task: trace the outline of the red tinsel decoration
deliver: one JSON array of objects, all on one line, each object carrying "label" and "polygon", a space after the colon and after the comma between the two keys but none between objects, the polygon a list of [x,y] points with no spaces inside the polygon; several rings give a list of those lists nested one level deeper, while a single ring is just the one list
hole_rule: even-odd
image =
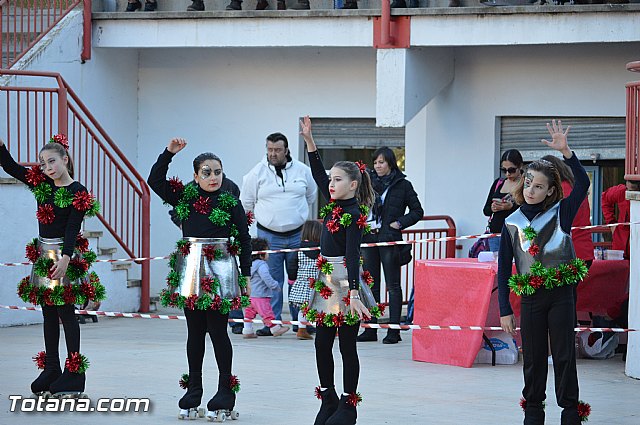
[{"label": "red tinsel decoration", "polygon": [[72,202],[73,207],[78,211],[85,212],[89,210],[92,206],[95,200],[93,195],[86,191],[82,190],[75,193],[74,198]]},{"label": "red tinsel decoration", "polygon": [[340,216],[342,215],[344,211],[342,207],[338,205],[332,209],[332,213],[333,217],[334,218],[339,220]]},{"label": "red tinsel decoration", "polygon": [[76,238],[75,248],[81,253],[86,253],[89,249],[89,241],[80,234],[78,234]]},{"label": "red tinsel decoration", "polygon": [[321,270],[323,265],[327,263],[328,261],[327,259],[320,255],[319,255],[316,261],[316,267],[320,270]]},{"label": "red tinsel decoration", "polygon": [[362,229],[366,227],[367,223],[367,216],[363,215],[365,214],[360,214],[360,215],[356,223],[358,227],[358,228]]},{"label": "red tinsel decoration", "polygon": [[52,137],[51,141],[52,141],[59,144],[63,146],[65,150],[69,150],[69,143],[66,135],[62,134],[57,134]]},{"label": "red tinsel decoration", "polygon": [[240,385],[240,382],[236,375],[231,375],[229,379],[229,388],[232,389],[237,386]]},{"label": "red tinsel decoration", "polygon": [[526,399],[523,397],[521,397],[520,400],[519,404],[523,411],[525,411],[527,403]]},{"label": "red tinsel decoration", "polygon": [[350,306],[350,297],[348,295],[344,297],[343,296],[342,300],[345,304],[346,306]]},{"label": "red tinsel decoration", "polygon": [[312,277],[311,276],[308,280],[309,282],[309,286],[311,289],[315,289],[315,287],[316,279]]},{"label": "red tinsel decoration", "polygon": [[321,400],[322,398],[321,388],[320,386],[316,386],[314,391],[315,393],[316,398]]},{"label": "red tinsel decoration", "polygon": [[187,308],[191,310],[195,310],[195,304],[198,298],[199,297],[195,294],[193,294],[191,295],[185,299],[185,308]]},{"label": "red tinsel decoration", "polygon": [[361,275],[362,278],[367,285],[371,285],[374,281],[374,279],[370,272],[365,270]]},{"label": "red tinsel decoration", "polygon": [[326,315],[327,314],[323,312],[319,312],[316,317],[316,325],[319,326],[323,326],[324,319]]},{"label": "red tinsel decoration", "polygon": [[242,308],[241,297],[234,297],[231,301],[231,309],[235,309],[234,310]]},{"label": "red tinsel decoration", "polygon": [[28,183],[34,187],[43,182],[46,181],[46,177],[42,170],[40,166],[34,165],[26,171],[25,177]]},{"label": "red tinsel decoration", "polygon": [[533,256],[537,255],[539,253],[540,249],[539,245],[535,244],[533,244],[529,247],[528,251],[530,255],[531,254]]},{"label": "red tinsel decoration", "polygon": [[534,288],[537,289],[541,287],[544,282],[544,279],[540,276],[530,276],[529,281],[530,285]]},{"label": "red tinsel decoration", "polygon": [[39,206],[37,211],[36,216],[38,220],[41,224],[50,224],[54,222],[55,216],[53,206],[49,204],[44,204]]},{"label": "red tinsel decoration", "polygon": [[53,292],[51,288],[48,288],[43,292],[42,297],[43,301],[46,305],[50,306],[54,304],[52,300],[51,301],[51,296],[52,292]]},{"label": "red tinsel decoration", "polygon": [[189,242],[187,242],[178,248],[181,254],[185,257],[189,255],[190,251],[191,243]]},{"label": "red tinsel decoration", "polygon": [[177,293],[175,292],[170,295],[170,304],[173,306],[175,306],[178,300],[180,295]]},{"label": "red tinsel decoration", "polygon": [[387,304],[385,303],[378,303],[377,305],[381,315],[383,315],[385,311]]},{"label": "red tinsel decoration", "polygon": [[43,369],[45,368],[46,360],[46,355],[45,351],[40,351],[36,356],[32,357],[33,361],[35,362],[38,369]]},{"label": "red tinsel decoration", "polygon": [[38,248],[34,245],[29,243],[26,247],[26,257],[31,263],[35,263],[39,257],[39,252]]},{"label": "red tinsel decoration", "polygon": [[236,244],[228,242],[227,245],[227,251],[230,255],[234,256],[238,255],[239,251],[239,247]]},{"label": "red tinsel decoration", "polygon": [[35,305],[38,304],[38,291],[36,287],[32,288],[29,294],[29,302]]},{"label": "red tinsel decoration", "polygon": [[358,167],[361,173],[363,173],[365,172],[367,167],[366,163],[360,161],[356,161],[355,163]]},{"label": "red tinsel decoration", "polygon": [[216,250],[214,245],[207,245],[203,247],[203,253],[207,259],[209,261],[213,261],[215,258],[215,254]]},{"label": "red tinsel decoration", "polygon": [[205,276],[200,279],[200,286],[201,290],[207,292],[211,292],[211,286],[213,283],[213,278],[210,276]]},{"label": "red tinsel decoration", "polygon": [[184,189],[184,185],[181,180],[177,177],[174,176],[168,180],[171,189],[173,193],[180,192]]},{"label": "red tinsel decoration", "polygon": [[344,314],[341,312],[338,313],[332,317],[332,320],[334,324],[334,326],[339,327],[344,324]]},{"label": "red tinsel decoration", "polygon": [[576,267],[572,264],[569,264],[568,267],[569,269],[574,275],[578,273],[578,271]]},{"label": "red tinsel decoration", "polygon": [[334,220],[328,220],[326,224],[326,227],[331,234],[335,233],[339,231],[340,227],[339,221],[336,219],[332,219]]},{"label": "red tinsel decoration", "polygon": [[302,307],[302,312],[304,316],[307,316],[308,312],[309,312],[310,308],[308,304],[305,304],[303,308]]},{"label": "red tinsel decoration", "polygon": [[250,226],[253,224],[255,217],[254,213],[251,211],[247,211],[246,213],[247,221],[247,225]]},{"label": "red tinsel decoration", "polygon": [[73,266],[83,271],[84,272],[88,271],[89,267],[89,265],[87,261],[83,258],[72,258],[69,263],[70,266]]},{"label": "red tinsel decoration", "polygon": [[362,401],[362,398],[360,394],[358,393],[350,393],[347,398],[347,403],[355,407]]},{"label": "red tinsel decoration", "polygon": [[89,299],[93,299],[95,296],[95,287],[87,282],[83,282],[81,285],[81,290],[84,295]]},{"label": "red tinsel decoration", "polygon": [[583,401],[579,401],[577,406],[578,414],[580,418],[583,422],[588,420],[588,416],[589,416],[591,412],[591,408],[590,404],[586,403]]},{"label": "red tinsel decoration", "polygon": [[72,304],[75,302],[76,298],[75,293],[74,295],[73,287],[70,285],[66,286],[65,287],[63,293],[63,299],[66,305],[67,304]]},{"label": "red tinsel decoration", "polygon": [[333,291],[328,286],[324,286],[319,292],[320,296],[324,298],[324,299],[328,299],[333,293]]},{"label": "red tinsel decoration", "polygon": [[201,213],[199,214],[209,215],[212,207],[210,198],[200,196],[197,201],[195,201],[193,205],[196,212]]},{"label": "red tinsel decoration", "polygon": [[65,365],[66,369],[73,373],[78,372],[82,364],[82,359],[79,353],[75,352],[71,354],[71,356],[66,359]]},{"label": "red tinsel decoration", "polygon": [[219,310],[221,306],[222,298],[217,294],[216,294],[213,299],[212,302],[210,309],[213,310]]}]

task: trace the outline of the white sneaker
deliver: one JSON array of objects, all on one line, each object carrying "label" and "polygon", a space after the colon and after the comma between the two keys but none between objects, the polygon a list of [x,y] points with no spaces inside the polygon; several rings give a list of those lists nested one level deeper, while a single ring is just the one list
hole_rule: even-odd
[{"label": "white sneaker", "polygon": [[273,336],[276,337],[280,336],[287,332],[290,328],[286,326],[279,325],[275,325],[270,329]]}]

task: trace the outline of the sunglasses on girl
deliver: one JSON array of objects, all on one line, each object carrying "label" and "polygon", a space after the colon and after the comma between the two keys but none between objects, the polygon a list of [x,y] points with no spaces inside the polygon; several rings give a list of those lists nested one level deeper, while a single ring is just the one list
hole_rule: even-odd
[{"label": "sunglasses on girl", "polygon": [[518,168],[514,167],[510,167],[508,168],[500,168],[500,171],[503,173],[508,174],[506,173],[513,174],[517,172]]}]

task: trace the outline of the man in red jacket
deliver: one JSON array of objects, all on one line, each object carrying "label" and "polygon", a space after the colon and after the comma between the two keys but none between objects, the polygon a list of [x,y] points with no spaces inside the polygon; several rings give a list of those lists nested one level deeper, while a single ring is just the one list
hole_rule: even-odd
[{"label": "man in red jacket", "polygon": [[[626,185],[621,184],[611,187],[602,193],[602,211],[606,224],[630,222],[630,201],[625,199],[625,193],[627,190],[632,191],[640,191],[640,182],[626,181]],[[612,249],[617,250],[624,250],[624,259],[629,259],[629,243],[630,229],[628,225],[616,226],[613,232],[613,236]],[[616,218],[615,209],[616,205],[618,208],[618,213]]]}]

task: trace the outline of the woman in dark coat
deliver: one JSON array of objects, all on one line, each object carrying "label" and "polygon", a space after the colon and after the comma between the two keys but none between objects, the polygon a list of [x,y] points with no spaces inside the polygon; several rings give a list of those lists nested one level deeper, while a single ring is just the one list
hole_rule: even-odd
[{"label": "woman in dark coat", "polygon": [[[389,147],[383,147],[376,150],[373,155],[375,172],[370,171],[371,180],[376,194],[376,199],[369,220],[372,232],[365,236],[363,242],[369,243],[375,242],[402,241],[401,229],[409,227],[418,222],[423,216],[424,212],[417,195],[412,185],[398,168],[395,155]],[[389,310],[390,318],[389,323],[399,324],[402,306],[401,269],[400,254],[406,245],[364,248],[362,252],[364,260],[364,268],[370,272],[374,280],[374,285],[372,289],[376,301],[380,302],[380,293],[381,263],[384,270],[385,281],[389,294]],[[382,343],[389,344],[395,344],[401,340],[399,330],[395,329],[389,329]],[[377,341],[377,329],[368,328],[358,336],[358,341]]]}]

